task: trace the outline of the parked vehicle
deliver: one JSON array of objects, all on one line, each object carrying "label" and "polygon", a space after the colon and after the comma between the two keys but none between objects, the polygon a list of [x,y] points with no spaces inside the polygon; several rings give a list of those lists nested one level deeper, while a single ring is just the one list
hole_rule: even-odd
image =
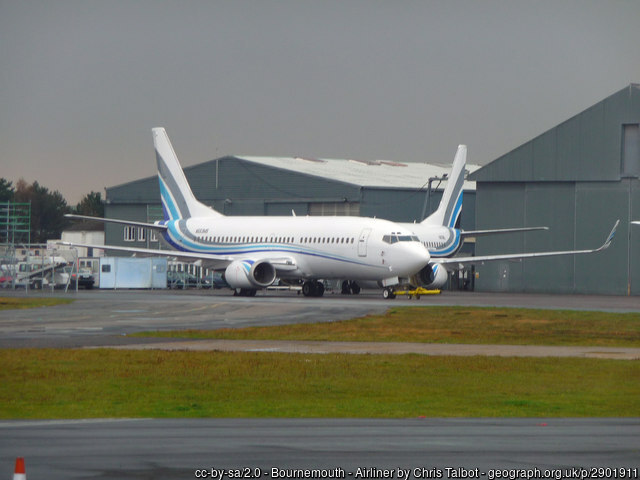
[{"label": "parked vehicle", "polygon": [[229,288],[228,284],[224,278],[223,272],[219,271],[214,271],[209,274],[206,278],[209,282],[212,288],[216,289]]},{"label": "parked vehicle", "polygon": [[8,273],[4,273],[4,271],[0,277],[0,288],[8,288],[12,286],[13,284],[13,277]]},{"label": "parked vehicle", "polygon": [[77,273],[73,267],[68,266],[63,268],[61,272],[56,272],[55,277],[55,287],[62,287],[68,284],[71,288],[75,288],[77,283],[78,288],[92,289],[94,285],[95,281],[93,274],[90,268],[85,267],[81,267]]},{"label": "parked vehicle", "polygon": [[186,272],[168,271],[167,274],[167,287],[173,289],[196,288],[211,288],[212,282],[207,278],[199,278],[192,274]]}]

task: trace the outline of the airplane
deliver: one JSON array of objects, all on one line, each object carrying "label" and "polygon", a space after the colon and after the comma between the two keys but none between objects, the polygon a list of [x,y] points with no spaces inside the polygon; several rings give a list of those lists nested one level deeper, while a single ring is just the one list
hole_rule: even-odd
[{"label": "airplane", "polygon": [[[429,250],[432,259],[428,266],[422,269],[412,280],[413,285],[418,285],[428,289],[437,289],[445,285],[448,278],[447,266],[452,265],[460,266],[487,262],[492,261],[593,253],[601,251],[609,247],[618,226],[619,220],[615,224],[609,235],[602,246],[593,249],[520,253],[466,257],[455,257],[466,237],[540,230],[548,230],[548,227],[531,227],[466,231],[455,228],[462,209],[463,188],[467,149],[466,145],[459,145],[454,160],[447,184],[440,203],[436,211],[420,223],[398,223],[402,226],[411,230]],[[385,297],[393,298],[393,290],[385,291]]]},{"label": "airplane", "polygon": [[424,268],[431,261],[429,252],[408,229],[383,219],[356,217],[289,216],[285,217],[225,216],[195,198],[164,128],[152,128],[164,220],[153,223],[135,222],[124,220],[98,218],[69,214],[69,218],[88,219],[155,229],[173,250],[167,250],[60,242],[64,245],[96,248],[139,254],[173,257],[215,270],[222,270],[227,284],[239,296],[254,296],[257,290],[271,286],[277,279],[302,282],[302,293],[306,296],[318,297],[324,294],[324,286],[320,279],[351,278],[355,280],[372,281],[387,288],[400,284]]}]

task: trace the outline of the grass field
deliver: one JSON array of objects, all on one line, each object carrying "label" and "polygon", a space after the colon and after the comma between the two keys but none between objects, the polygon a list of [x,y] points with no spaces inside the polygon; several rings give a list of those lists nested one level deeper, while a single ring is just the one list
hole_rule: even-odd
[{"label": "grass field", "polygon": [[192,352],[22,349],[0,351],[0,418],[182,417],[373,417],[400,418],[424,416],[433,417],[583,417],[640,416],[640,366],[634,361],[585,359],[521,359],[490,357],[450,357],[355,355],[317,355],[245,352]]},{"label": "grass field", "polygon": [[[0,418],[193,417],[382,417],[387,418],[426,417],[597,417],[640,416],[640,361],[551,358],[431,357],[416,355],[319,355],[254,352],[187,352],[60,349],[0,349]],[[640,346],[640,316],[636,314],[454,307],[393,308],[388,314],[340,322],[204,332],[169,332],[169,336],[284,339],[397,341],[570,345]]]},{"label": "grass field", "polygon": [[197,331],[145,332],[141,336],[181,337],[189,338],[352,341],[495,344],[640,347],[640,313],[619,313],[500,308],[436,307],[408,307],[391,309],[387,314],[329,323],[299,324],[271,327],[259,327]]}]

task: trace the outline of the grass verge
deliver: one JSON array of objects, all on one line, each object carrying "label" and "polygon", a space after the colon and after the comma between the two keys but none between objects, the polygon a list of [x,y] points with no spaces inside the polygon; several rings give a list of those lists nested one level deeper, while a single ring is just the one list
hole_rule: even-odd
[{"label": "grass verge", "polygon": [[391,309],[388,313],[339,322],[212,330],[193,330],[162,332],[147,332],[137,335],[146,336],[197,338],[341,341],[367,341],[400,342],[498,344],[535,345],[593,346],[640,347],[640,313],[620,313],[531,309],[459,307],[407,307]]},{"label": "grass verge", "polygon": [[430,357],[415,355],[390,356],[350,355],[318,355],[242,352],[190,352],[30,349],[0,349],[0,418],[188,417],[370,417],[400,418],[424,416],[435,417],[585,417],[640,416],[640,363],[633,361],[590,359],[467,357]]},{"label": "grass verge", "polygon": [[5,297],[0,297],[0,310],[19,309],[43,307],[53,306],[72,303],[73,299],[47,298],[27,298]]}]

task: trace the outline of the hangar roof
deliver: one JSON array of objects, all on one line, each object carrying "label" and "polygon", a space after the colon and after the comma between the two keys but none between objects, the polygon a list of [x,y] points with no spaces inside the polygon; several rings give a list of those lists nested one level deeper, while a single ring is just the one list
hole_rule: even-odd
[{"label": "hangar roof", "polygon": [[[430,177],[440,177],[444,174],[450,174],[451,164],[445,165],[409,162],[403,163],[381,160],[370,161],[339,159],[331,159],[292,157],[269,157],[241,156],[235,155],[236,158],[273,168],[278,168],[302,174],[317,176],[333,180],[365,187],[404,188],[414,188],[418,189],[426,186]],[[475,190],[475,182],[465,181],[463,188],[467,190]],[[466,170],[473,172],[480,168],[480,165],[466,164]]]},{"label": "hangar roof", "polygon": [[[640,121],[640,84],[631,84],[626,87],[493,161],[470,176],[474,181],[489,182],[619,181],[622,176],[621,170],[624,130],[625,125],[637,125]],[[630,168],[636,170],[638,166],[637,157]]]}]

